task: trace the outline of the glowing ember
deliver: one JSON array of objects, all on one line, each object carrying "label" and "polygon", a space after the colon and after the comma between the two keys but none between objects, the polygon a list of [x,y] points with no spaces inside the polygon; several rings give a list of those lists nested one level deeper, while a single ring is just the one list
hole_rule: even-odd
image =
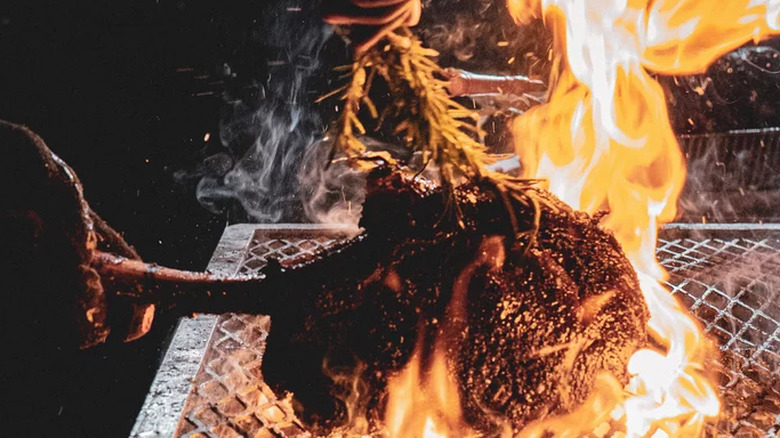
[{"label": "glowing ember", "polygon": [[[684,162],[669,122],[663,90],[648,72],[663,74],[689,74],[703,72],[717,57],[751,40],[756,40],[779,31],[780,3],[770,0],[738,0],[725,2],[700,0],[508,0],[509,10],[518,23],[541,16],[555,35],[554,62],[549,103],[534,109],[517,119],[514,125],[517,151],[527,176],[549,179],[551,191],[573,207],[593,213],[600,210],[610,211],[604,222],[615,234],[638,273],[651,314],[650,328],[656,342],[666,350],[643,349],[635,354],[628,365],[632,378],[625,395],[614,391],[614,384],[598,384],[598,391],[581,410],[594,416],[594,404],[600,404],[606,412],[617,406],[630,436],[694,436],[701,433],[704,417],[718,415],[720,405],[712,385],[704,374],[703,363],[710,347],[698,327],[661,284],[666,274],[655,259],[657,227],[675,217],[677,200],[685,179]],[[526,433],[537,437],[545,429],[561,437],[593,431],[593,422],[579,423],[569,416],[533,424]]]}]

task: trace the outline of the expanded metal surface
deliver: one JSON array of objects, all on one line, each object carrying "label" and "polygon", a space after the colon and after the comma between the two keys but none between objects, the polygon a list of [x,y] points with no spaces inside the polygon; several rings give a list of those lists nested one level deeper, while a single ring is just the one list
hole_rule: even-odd
[{"label": "expanded metal surface", "polygon": [[705,330],[717,337],[723,349],[734,353],[743,359],[763,364],[766,369],[775,370],[780,363],[780,340],[777,333],[780,328],[780,303],[776,302],[774,292],[780,285],[780,239],[771,235],[746,234],[742,236],[722,236],[702,235],[694,237],[670,237],[660,240],[657,252],[662,265],[670,272],[669,283],[675,296],[698,317],[705,326]]},{"label": "expanded metal surface", "polygon": [[[175,436],[188,437],[217,437],[222,438],[245,437],[259,438],[286,437],[300,437],[308,435],[296,418],[288,399],[277,396],[262,380],[261,363],[270,324],[269,316],[228,313],[218,318],[182,413]],[[257,273],[271,258],[282,261],[313,253],[330,246],[349,235],[350,231],[336,228],[326,229],[314,229],[303,226],[296,229],[259,229],[255,230],[237,269],[238,273]]]},{"label": "expanded metal surface", "polygon": [[[780,231],[688,227],[688,229],[668,229],[662,235],[658,247],[659,258],[670,274],[668,283],[672,292],[702,323],[721,345],[724,355],[714,367],[719,375],[724,408],[722,417],[710,426],[710,436],[777,437],[780,408],[780,303],[776,303],[775,292],[780,284]],[[268,335],[269,320],[266,316],[227,314],[219,317],[180,420],[176,436],[191,437],[290,437],[307,435],[295,418],[288,402],[274,394],[262,381],[261,364],[265,339]],[[238,272],[249,273],[258,271],[268,258],[289,259],[330,246],[345,236],[344,230],[275,230],[261,229],[255,231],[238,268]]]},{"label": "expanded metal surface", "polygon": [[710,229],[669,231],[659,242],[657,252],[662,265],[670,272],[668,283],[674,295],[701,321],[706,331],[716,339],[724,355],[715,366],[720,379],[723,413],[708,431],[714,436],[777,437],[780,422],[780,304],[777,300],[777,293],[780,289],[780,233],[757,228],[752,230],[714,230]]}]

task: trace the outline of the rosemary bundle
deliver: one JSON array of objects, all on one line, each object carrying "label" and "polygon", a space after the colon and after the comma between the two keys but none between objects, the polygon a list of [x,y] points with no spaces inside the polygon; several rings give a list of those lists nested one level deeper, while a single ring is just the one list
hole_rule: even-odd
[{"label": "rosemary bundle", "polygon": [[[452,187],[461,176],[472,180],[485,176],[485,165],[491,161],[484,146],[475,139],[482,134],[476,124],[478,114],[450,98],[446,89],[447,83],[443,70],[434,60],[439,53],[423,46],[420,40],[407,28],[400,28],[384,37],[385,44],[376,45],[356,55],[354,62],[348,69],[349,82],[328,95],[343,93],[343,108],[336,126],[336,147],[350,157],[364,156],[366,149],[358,136],[366,134],[366,128],[358,116],[362,107],[381,125],[388,119],[395,120],[394,132],[402,137],[406,145],[414,151],[421,151],[423,165],[434,164],[441,173],[441,184]],[[377,77],[385,81],[389,94],[389,103],[379,111],[369,96],[369,91]]]},{"label": "rosemary bundle", "polygon": [[[490,170],[486,166],[494,161],[486,152],[486,147],[476,139],[483,135],[477,124],[478,114],[455,101],[448,95],[446,73],[436,62],[437,52],[424,46],[408,27],[400,27],[384,36],[382,42],[356,54],[352,65],[344,67],[348,80],[345,85],[324,96],[320,100],[340,94],[344,105],[335,127],[334,153],[341,150],[354,165],[360,165],[362,159],[379,155],[384,161],[393,162],[388,153],[369,154],[365,145],[359,138],[368,132],[360,118],[361,110],[366,109],[379,128],[388,120],[394,120],[394,133],[401,135],[407,147],[422,154],[423,169],[431,164],[436,166],[444,192],[450,201],[454,201],[454,187],[465,178],[472,181],[486,180],[492,184],[506,204],[510,219],[518,237],[527,232],[519,232],[510,203],[510,198],[534,207],[537,212],[539,199],[526,189],[538,181],[510,177]],[[389,96],[389,103],[380,110],[371,99],[369,93],[377,77],[385,82]],[[458,221],[462,225],[460,209],[456,202],[452,202]],[[538,216],[534,222],[538,225]]]}]

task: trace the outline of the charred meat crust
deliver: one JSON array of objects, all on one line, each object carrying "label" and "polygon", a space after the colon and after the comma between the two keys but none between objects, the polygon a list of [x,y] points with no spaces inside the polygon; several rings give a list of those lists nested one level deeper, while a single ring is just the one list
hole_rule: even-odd
[{"label": "charred meat crust", "polygon": [[[446,204],[438,190],[425,183],[400,184],[395,174],[370,183],[362,221],[365,233],[339,250],[338,255],[311,261],[293,269],[301,279],[328,278],[323,270],[330,270],[331,281],[283,285],[285,296],[299,296],[293,307],[287,299],[279,301],[286,310],[276,309],[264,367],[266,380],[294,393],[305,409],[302,416],[312,424],[336,418],[343,407],[323,395],[338,390],[322,371],[323,357],[330,368],[344,371],[359,362],[365,366],[361,378],[368,384],[372,414],[381,411],[387,378],[404,368],[418,340],[431,347],[436,339],[446,335],[451,370],[457,377],[464,411],[471,425],[485,430],[493,427],[496,419],[491,412],[499,412],[515,428],[544,415],[568,411],[588,396],[597,373],[606,370],[625,383],[627,362],[631,354],[645,343],[648,314],[635,274],[614,237],[588,215],[574,211],[543,190],[529,189],[541,202],[540,228],[534,240],[514,242],[505,206],[490,183],[465,184],[456,190],[466,227],[460,229],[447,222]],[[485,240],[498,236],[504,243],[505,261],[499,268],[475,264]],[[448,309],[457,283],[469,269],[464,313],[454,319]],[[511,201],[519,227],[530,230],[534,217],[533,204]],[[296,287],[314,287],[318,290],[299,294]]]}]

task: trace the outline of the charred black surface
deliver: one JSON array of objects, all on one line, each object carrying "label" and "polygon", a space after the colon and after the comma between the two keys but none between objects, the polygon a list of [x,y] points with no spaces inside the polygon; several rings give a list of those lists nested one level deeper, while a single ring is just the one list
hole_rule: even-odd
[{"label": "charred black surface", "polygon": [[[337,417],[343,407],[327,394],[341,390],[325,374],[353,369],[359,363],[365,366],[360,376],[370,389],[369,409],[381,411],[387,378],[403,368],[419,340],[429,353],[436,338],[448,348],[451,370],[457,379],[467,418],[474,425],[485,430],[495,426],[491,412],[499,412],[517,428],[533,419],[573,408],[590,393],[595,375],[602,369],[625,381],[628,357],[645,342],[648,315],[634,272],[613,236],[599,227],[597,220],[573,210],[542,190],[529,189],[541,202],[541,225],[536,238],[514,241],[505,206],[489,182],[462,186],[457,193],[466,224],[463,230],[450,225],[441,193],[431,184],[393,174],[371,181],[361,224],[367,232],[330,256],[306,262],[285,272],[268,275],[284,291],[275,309],[264,365],[265,378],[280,389],[291,390],[304,409],[303,416],[310,424]],[[511,202],[521,230],[531,229],[535,212],[531,203]]]},{"label": "charred black surface", "polygon": [[567,411],[583,400],[591,391],[594,377],[599,371],[607,371],[625,382],[626,364],[631,354],[645,342],[648,313],[634,273],[612,235],[601,230],[595,220],[582,213],[573,211],[551,196],[539,192],[553,208],[544,208],[538,239],[525,257],[508,257],[503,269],[475,278],[470,287],[468,353],[462,355],[459,370],[464,398],[470,408],[465,411],[475,419],[479,419],[480,407],[507,414],[514,427],[549,414]]}]

